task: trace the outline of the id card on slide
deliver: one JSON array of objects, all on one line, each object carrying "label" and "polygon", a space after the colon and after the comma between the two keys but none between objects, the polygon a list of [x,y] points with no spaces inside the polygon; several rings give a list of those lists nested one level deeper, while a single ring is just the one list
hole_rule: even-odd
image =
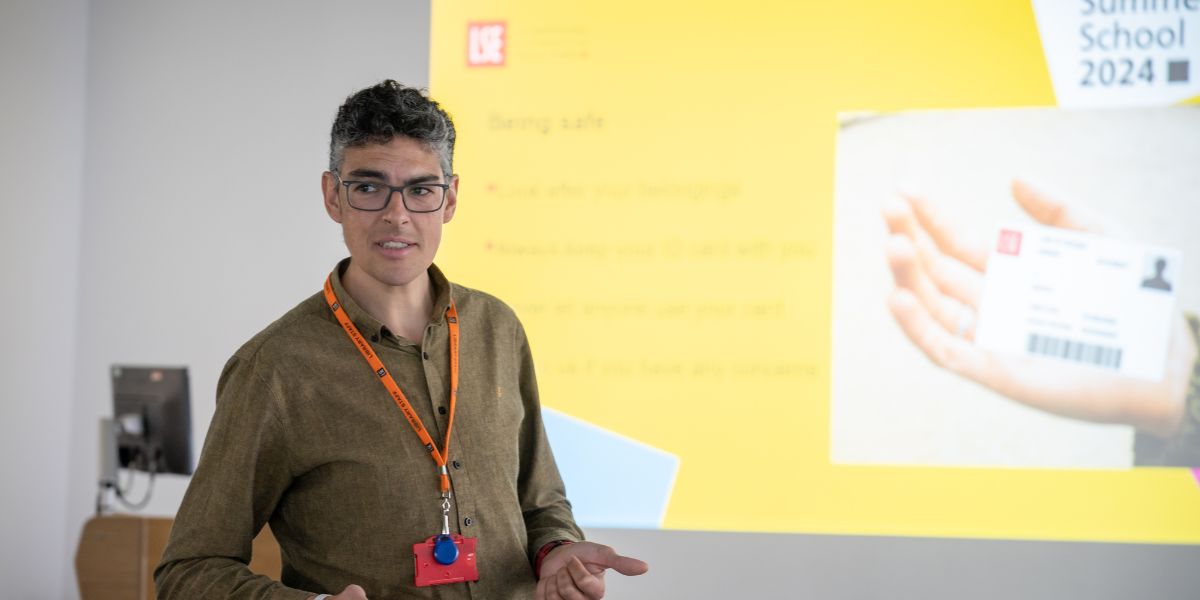
[{"label": "id card on slide", "polygon": [[1067,361],[1153,382],[1161,379],[1170,341],[1172,317],[1181,270],[1181,254],[1176,250],[1130,242],[1076,231],[1025,223],[1004,225],[993,240],[988,260],[975,342],[981,347],[1000,352]]}]

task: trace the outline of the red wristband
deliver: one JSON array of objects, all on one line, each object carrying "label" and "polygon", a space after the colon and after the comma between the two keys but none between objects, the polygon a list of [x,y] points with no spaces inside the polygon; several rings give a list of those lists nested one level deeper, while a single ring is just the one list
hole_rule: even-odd
[{"label": "red wristband", "polygon": [[551,551],[560,546],[575,543],[567,540],[556,540],[543,545],[539,550],[535,558],[535,576],[540,580],[540,569],[545,558]]}]

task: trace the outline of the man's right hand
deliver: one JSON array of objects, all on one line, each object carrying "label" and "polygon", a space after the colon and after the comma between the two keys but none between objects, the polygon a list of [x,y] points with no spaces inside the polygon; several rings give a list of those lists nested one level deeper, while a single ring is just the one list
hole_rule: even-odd
[{"label": "man's right hand", "polygon": [[329,597],[329,600],[368,600],[364,589],[359,586],[354,584],[349,584],[343,591],[336,595]]}]

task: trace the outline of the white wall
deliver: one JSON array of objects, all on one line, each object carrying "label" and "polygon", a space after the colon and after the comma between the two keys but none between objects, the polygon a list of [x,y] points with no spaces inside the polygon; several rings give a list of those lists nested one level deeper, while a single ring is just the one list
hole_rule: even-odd
[{"label": "white wall", "polygon": [[5,193],[0,206],[0,259],[5,282],[0,319],[5,349],[0,375],[5,391],[0,406],[0,576],[5,595],[35,598],[61,598],[67,585],[62,568],[72,554],[66,543],[67,469],[72,391],[80,221],[83,144],[87,1],[83,0],[44,2],[26,0],[0,3],[0,177]]}]

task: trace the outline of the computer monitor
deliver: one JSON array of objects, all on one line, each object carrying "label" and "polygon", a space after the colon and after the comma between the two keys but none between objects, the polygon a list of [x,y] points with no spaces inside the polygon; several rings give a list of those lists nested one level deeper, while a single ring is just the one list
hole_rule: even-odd
[{"label": "computer monitor", "polygon": [[117,432],[118,459],[121,467],[156,473],[170,473],[188,475],[192,474],[189,385],[186,367],[160,367],[113,365],[112,370],[114,421]]}]

